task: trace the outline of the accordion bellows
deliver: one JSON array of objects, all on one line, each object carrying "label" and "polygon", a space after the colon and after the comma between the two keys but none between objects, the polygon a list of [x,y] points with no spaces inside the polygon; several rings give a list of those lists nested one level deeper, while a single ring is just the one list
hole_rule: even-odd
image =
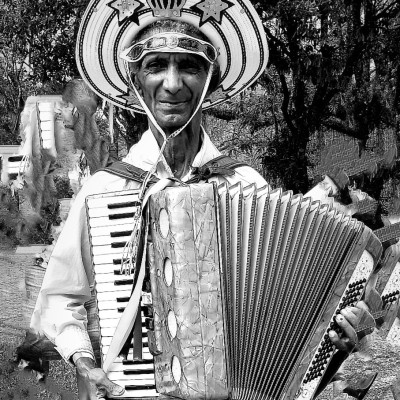
[{"label": "accordion bellows", "polygon": [[311,399],[335,350],[328,337],[329,329],[338,329],[333,317],[344,307],[357,303],[363,293],[367,279],[375,267],[381,251],[381,244],[371,231],[361,223],[307,198],[278,190],[270,192],[265,188],[257,189],[254,185],[244,188],[239,184],[231,187],[208,184],[196,184],[165,190],[152,196],[150,202],[151,233],[150,270],[154,312],[154,331],[149,333],[149,346],[155,357],[155,379],[158,392],[186,399]]}]

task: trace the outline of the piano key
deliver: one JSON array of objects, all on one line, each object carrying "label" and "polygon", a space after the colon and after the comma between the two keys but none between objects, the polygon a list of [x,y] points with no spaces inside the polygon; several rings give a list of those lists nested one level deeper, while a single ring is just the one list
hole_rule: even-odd
[{"label": "piano key", "polygon": [[127,299],[127,301],[122,301],[118,302],[116,299],[107,301],[98,302],[98,307],[99,311],[106,310],[115,310],[121,307],[125,308],[126,307],[128,303],[129,297],[120,299]]},{"label": "piano key", "polygon": [[[114,273],[114,270],[113,272],[105,274],[96,274],[96,283],[110,283],[116,281],[133,281],[133,275],[117,274]],[[119,268],[117,268],[117,269],[119,273]]]},{"label": "piano key", "polygon": [[[120,316],[120,314],[118,318],[107,319],[101,320],[100,318],[99,322],[100,328],[114,328],[114,330],[117,326],[119,321]],[[143,326],[145,322],[145,321],[144,317],[143,319],[142,317]],[[104,335],[103,333],[101,334]],[[103,332],[103,330],[101,331]],[[116,313],[117,315],[117,312]]]},{"label": "piano key", "polygon": [[106,274],[120,272],[121,268],[121,264],[117,264],[109,263],[107,264],[99,264],[95,265],[95,271],[96,279],[97,281],[97,277],[101,274]]},{"label": "piano key", "polygon": [[132,194],[120,195],[115,195],[111,197],[110,196],[96,197],[87,197],[87,205],[89,209],[101,207],[99,208],[107,208],[115,206],[119,204],[125,204],[131,202],[138,202],[138,193],[130,193]]},{"label": "piano key", "polygon": [[98,303],[103,302],[112,301],[116,301],[116,299],[124,299],[129,298],[132,292],[131,288],[124,288],[124,290],[120,290],[117,292],[107,291],[109,292],[99,292],[97,293],[97,297]]},{"label": "piano key", "polygon": [[126,371],[108,372],[107,376],[110,380],[115,381],[121,382],[126,381],[127,384],[149,385],[155,386],[154,370],[147,371],[139,370],[132,370],[130,371]]},{"label": "piano key", "polygon": [[[99,236],[93,237],[91,238],[92,246],[96,247],[97,246],[111,245],[114,243],[118,243],[123,242],[125,243],[131,239],[131,235],[132,229],[131,231],[123,232],[119,231],[118,234],[121,233],[126,233],[126,235],[124,236],[117,236],[111,237],[111,235],[106,236]],[[114,233],[115,235],[117,231],[115,231]]]},{"label": "piano key", "polygon": [[149,390],[132,390],[126,389],[126,390],[122,396],[118,396],[118,398],[140,398],[140,400],[148,398],[150,400],[154,397],[160,396],[159,395],[159,394],[155,389]]},{"label": "piano key", "polygon": [[148,384],[143,384],[141,385],[140,383],[136,384],[127,384],[129,383],[125,384],[125,389],[129,391],[131,391],[136,394],[140,391],[144,391],[143,392],[151,389],[155,390],[156,389],[155,384],[147,383]]},{"label": "piano key", "polygon": [[100,319],[105,319],[103,320],[112,319],[119,319],[121,316],[124,310],[123,306],[119,309],[109,309],[99,310],[99,312],[98,314]]},{"label": "piano key", "polygon": [[[111,344],[112,338],[112,337],[103,336],[101,339],[101,344],[105,346],[109,346]],[[148,346],[148,341],[147,332],[142,332],[142,340],[146,345],[147,348]]]},{"label": "piano key", "polygon": [[89,220],[90,232],[93,228],[104,227],[108,227],[112,229],[118,225],[129,224],[131,224],[132,227],[135,220],[134,215],[134,213],[125,213],[125,215],[121,214],[119,218],[117,219],[111,219],[107,217],[103,217],[95,218]]},{"label": "piano key", "polygon": [[[123,249],[126,242],[123,242],[123,243],[122,247],[116,247],[114,248],[110,245],[98,246],[92,247],[92,254],[95,261],[95,257],[99,255],[114,255],[114,258],[121,258],[123,254]],[[117,243],[122,243],[119,241],[114,241]]]},{"label": "piano key", "polygon": [[117,232],[132,231],[132,223],[127,223],[126,224],[124,220],[121,220],[120,223],[111,225],[112,226],[103,226],[95,227],[91,228],[90,233],[91,238],[93,238],[99,236],[107,236],[105,235],[112,236],[113,232]]},{"label": "piano key", "polygon": [[[117,318],[105,321],[99,321],[100,328],[101,330],[101,336],[104,337],[112,337],[118,324],[118,320]],[[147,330],[145,326],[145,320],[146,319],[142,318],[142,332],[146,331],[147,333]]]},{"label": "piano key", "polygon": [[[148,358],[152,358],[152,356],[150,352],[149,351],[148,347],[144,347],[142,350],[143,354],[143,358],[150,359]],[[103,355],[106,355],[108,351],[109,347],[110,346],[102,346],[101,351]],[[128,359],[133,357],[132,349],[130,349],[128,355]]]},{"label": "piano key", "polygon": [[96,288],[97,292],[115,292],[119,289],[124,290],[132,290],[133,284],[133,280],[130,284],[128,280],[124,281],[120,280],[122,281],[118,282],[120,284],[114,284],[114,282],[109,282],[96,284]]},{"label": "piano key", "polygon": [[92,260],[96,270],[97,265],[106,264],[112,264],[120,267],[121,266],[122,252],[121,250],[120,254],[105,254],[99,255],[92,257]]},{"label": "piano key", "polygon": [[88,215],[89,214],[90,219],[106,217],[106,218],[113,219],[115,215],[131,213],[136,214],[140,211],[139,207],[135,206],[133,206],[133,203],[125,203],[128,207],[112,208],[101,207],[99,208],[89,209]]},{"label": "piano key", "polygon": [[108,372],[127,371],[133,371],[137,370],[144,371],[153,371],[154,373],[154,363],[152,357],[151,359],[141,360],[140,361],[136,360],[128,360],[124,361],[119,358],[110,366]]}]

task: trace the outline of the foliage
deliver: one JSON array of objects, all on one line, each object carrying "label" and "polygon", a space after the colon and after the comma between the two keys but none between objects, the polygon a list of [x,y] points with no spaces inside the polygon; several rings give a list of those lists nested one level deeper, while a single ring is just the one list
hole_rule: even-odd
[{"label": "foliage", "polygon": [[69,179],[67,176],[66,176],[57,175],[53,178],[56,189],[57,194],[56,195],[57,199],[68,198],[72,198],[72,197],[74,193],[71,187]]},{"label": "foliage", "polygon": [[70,2],[66,0],[59,1],[41,0],[36,1],[22,0],[17,1],[3,0],[0,6],[0,113],[0,141],[4,144],[18,144],[18,137],[19,117],[24,105],[25,98],[29,95],[61,93],[63,85],[74,76],[78,75],[74,57],[74,43],[79,25],[80,17],[86,5],[86,1]]},{"label": "foliage", "polygon": [[[361,153],[365,150],[368,138],[381,132],[381,137],[391,134],[396,128],[400,104],[400,44],[400,3],[394,0],[306,0],[276,0],[272,1],[259,1],[256,6],[264,24],[269,46],[270,56],[268,70],[257,82],[264,89],[252,92],[256,94],[254,99],[247,95],[243,96],[238,104],[234,102],[210,112],[213,116],[228,121],[228,125],[238,125],[246,128],[235,131],[237,136],[226,144],[241,150],[248,142],[248,134],[256,134],[258,127],[263,126],[265,139],[251,145],[260,146],[260,160],[264,167],[264,173],[268,179],[296,192],[306,192],[316,177],[310,174],[318,160],[319,149],[324,145],[324,133],[333,130],[359,140]],[[266,97],[271,104],[264,102]]]}]

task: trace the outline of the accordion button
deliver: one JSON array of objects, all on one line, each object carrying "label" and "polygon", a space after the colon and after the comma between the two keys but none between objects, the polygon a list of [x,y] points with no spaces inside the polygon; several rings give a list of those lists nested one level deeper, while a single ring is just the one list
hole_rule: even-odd
[{"label": "accordion button", "polygon": [[151,305],[147,305],[142,307],[143,315],[146,317],[152,317],[154,316],[153,307]]},{"label": "accordion button", "polygon": [[149,280],[145,280],[144,282],[143,280],[142,291],[147,292],[151,292],[151,285]]},{"label": "accordion button", "polygon": [[153,331],[154,329],[154,319],[150,318],[146,318],[145,321],[145,323],[146,329],[151,330]]}]

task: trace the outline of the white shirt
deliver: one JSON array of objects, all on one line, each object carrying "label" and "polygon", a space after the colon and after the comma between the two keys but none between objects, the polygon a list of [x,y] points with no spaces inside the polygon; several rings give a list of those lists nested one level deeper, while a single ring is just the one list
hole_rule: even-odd
[{"label": "white shirt", "polygon": [[[139,188],[140,184],[134,181],[124,179],[104,171],[100,171],[93,175],[84,185],[78,194],[72,206],[62,232],[59,237],[48,264],[31,322],[31,327],[36,331],[43,333],[54,342],[58,350],[65,360],[69,361],[70,357],[77,352],[87,352],[93,355],[92,347],[86,329],[87,321],[86,312],[83,304],[91,298],[91,289],[93,289],[93,277],[91,257],[85,206],[85,200],[88,195]],[[160,149],[156,140],[149,129],[143,135],[140,141],[131,148],[124,161],[144,170],[149,171],[158,158]],[[266,181],[253,169],[247,166],[237,167],[234,175],[226,177],[215,177],[208,180],[219,183],[226,182],[231,185],[241,181],[245,186],[254,182],[258,187],[266,186]],[[202,145],[193,162],[193,167],[199,167],[222,154],[212,143],[208,135],[203,131]],[[169,173],[164,165],[165,158],[157,166],[155,175],[159,178],[169,177]],[[190,171],[181,181],[185,181],[193,177]]]}]

